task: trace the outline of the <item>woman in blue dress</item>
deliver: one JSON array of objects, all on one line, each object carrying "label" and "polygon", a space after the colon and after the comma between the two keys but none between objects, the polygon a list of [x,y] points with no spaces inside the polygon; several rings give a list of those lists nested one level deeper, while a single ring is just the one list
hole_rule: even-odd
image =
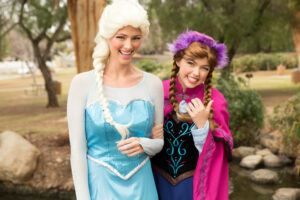
[{"label": "woman in blue dress", "polygon": [[99,23],[99,31],[95,39],[96,45],[93,55],[93,62],[94,70],[78,74],[73,78],[69,92],[67,110],[68,121],[71,150],[71,166],[77,200],[154,200],[158,199],[149,158],[159,152],[163,145],[163,138],[151,139],[152,124],[161,125],[163,120],[163,87],[159,78],[151,74],[138,70],[131,62],[132,57],[138,49],[143,38],[147,35],[149,28],[149,23],[146,11],[136,0],[117,0],[105,8]]}]

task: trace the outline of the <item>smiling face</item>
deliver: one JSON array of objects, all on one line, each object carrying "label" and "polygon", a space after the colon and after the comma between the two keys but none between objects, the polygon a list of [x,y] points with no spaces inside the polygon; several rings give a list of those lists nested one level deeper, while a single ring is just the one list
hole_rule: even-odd
[{"label": "smiling face", "polygon": [[140,29],[132,27],[133,26],[126,26],[118,31],[109,41],[110,55],[110,59],[113,59],[122,65],[130,64],[131,60],[133,56],[141,45],[142,33]]},{"label": "smiling face", "polygon": [[194,59],[187,56],[184,56],[180,61],[176,62],[177,66],[179,67],[178,78],[184,91],[187,88],[193,88],[197,86],[205,81],[210,69],[207,57],[201,58],[196,58]]}]

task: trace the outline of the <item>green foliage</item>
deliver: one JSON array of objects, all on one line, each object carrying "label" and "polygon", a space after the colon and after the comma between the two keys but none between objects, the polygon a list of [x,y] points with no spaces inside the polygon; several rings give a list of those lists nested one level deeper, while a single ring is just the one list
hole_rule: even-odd
[{"label": "green foliage", "polygon": [[139,60],[136,64],[135,62],[135,66],[139,68],[144,71],[151,73],[153,73],[158,70],[162,68],[163,66],[160,64],[156,64],[153,60],[143,59],[141,60]]},{"label": "green foliage", "polygon": [[219,78],[217,81],[217,89],[222,92],[228,104],[228,110],[230,118],[229,123],[230,129],[236,146],[245,145],[253,145],[257,134],[259,129],[263,127],[263,117],[264,119],[263,110],[263,106],[261,98],[259,94],[255,91],[248,88],[244,89],[241,89],[240,84],[246,85],[244,79],[240,78],[236,81],[234,79],[231,75],[229,79],[225,79]]},{"label": "green foliage", "polygon": [[299,92],[292,98],[286,102],[275,106],[274,111],[274,115],[270,120],[271,125],[276,129],[280,130],[283,132],[284,136],[284,140],[287,145],[294,144],[299,144],[300,140],[300,89]]},{"label": "green foliage", "polygon": [[281,64],[285,66],[287,67],[285,68],[296,68],[298,64],[297,56],[296,54],[286,53],[278,53],[270,54],[261,53],[257,54],[250,54],[237,57],[232,60],[232,64],[234,71],[241,72],[245,72],[263,70],[275,70],[277,66]]},{"label": "green foliage", "polygon": [[152,60],[146,59],[142,59],[135,63],[135,66],[144,71],[155,74],[156,75],[162,80],[166,80],[170,78],[171,71],[172,67],[172,62],[168,62],[161,64],[156,64],[158,63]]},{"label": "green foliage", "polygon": [[[46,31],[46,33],[50,38],[52,34],[53,36],[53,31],[59,24],[61,20],[67,16],[67,10],[66,1],[62,1],[57,5],[53,7],[52,3],[54,2],[50,1],[31,0],[26,3],[24,11],[24,25],[30,30],[34,37],[38,36],[41,32]],[[67,34],[63,32],[62,32],[59,34]]]},{"label": "green foliage", "polygon": [[[162,33],[161,39],[164,40],[160,43],[165,49],[165,43],[174,41],[178,34],[188,29],[205,33],[213,37],[219,42],[223,42],[227,45],[229,57],[231,60],[236,53],[278,52],[289,52],[295,50],[291,32],[290,25],[287,21],[291,14],[290,10],[287,6],[286,0],[280,0],[276,1],[268,0],[240,0],[236,1],[228,0],[163,0],[153,0],[148,2],[148,11],[151,21],[158,20]],[[298,0],[287,0],[290,2]],[[225,70],[230,68],[223,68]]]}]

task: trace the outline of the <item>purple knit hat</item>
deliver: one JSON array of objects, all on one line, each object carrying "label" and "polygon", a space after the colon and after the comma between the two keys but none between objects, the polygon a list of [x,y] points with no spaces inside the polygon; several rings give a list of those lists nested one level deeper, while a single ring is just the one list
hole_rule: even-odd
[{"label": "purple knit hat", "polygon": [[216,50],[217,58],[217,64],[215,68],[224,68],[228,63],[228,59],[227,52],[226,54],[227,49],[226,45],[222,43],[221,44],[217,44],[215,40],[212,38],[202,33],[200,33],[196,31],[186,31],[179,35],[176,41],[172,44],[167,44],[170,51],[174,54],[175,54],[179,51],[188,48],[191,43],[195,42],[199,42],[208,46]]}]

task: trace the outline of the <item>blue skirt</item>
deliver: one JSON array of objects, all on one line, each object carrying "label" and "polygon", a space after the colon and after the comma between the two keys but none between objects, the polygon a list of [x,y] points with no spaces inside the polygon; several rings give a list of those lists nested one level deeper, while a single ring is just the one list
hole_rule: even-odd
[{"label": "blue skirt", "polygon": [[190,177],[181,181],[175,186],[174,186],[164,177],[157,172],[153,170],[154,179],[156,184],[157,192],[158,192],[159,200],[193,200],[193,177]]},{"label": "blue skirt", "polygon": [[91,200],[158,200],[158,197],[152,173],[151,165],[149,159],[146,164],[141,168],[131,177],[127,180],[123,180],[106,167],[100,165],[89,159],[87,159],[88,169],[88,176],[89,188]]}]

